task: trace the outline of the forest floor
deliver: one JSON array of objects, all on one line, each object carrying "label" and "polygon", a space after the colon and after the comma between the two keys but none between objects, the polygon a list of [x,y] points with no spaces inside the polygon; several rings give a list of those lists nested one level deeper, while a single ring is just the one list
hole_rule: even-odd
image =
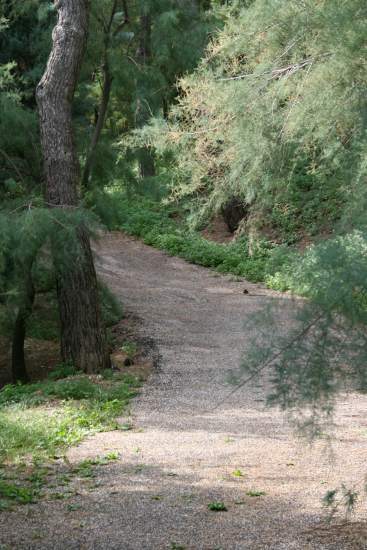
[{"label": "forest floor", "polygon": [[[73,464],[115,451],[120,458],[96,470],[91,491],[82,484],[67,503],[61,500],[26,505],[0,515],[0,549],[25,549],[218,550],[346,549],[367,547],[367,528],[361,511],[350,524],[340,520],[328,525],[322,512],[321,499],[325,492],[345,482],[349,486],[365,474],[367,443],[367,397],[356,394],[344,395],[338,406],[332,453],[324,440],[310,446],[295,436],[282,413],[265,407],[267,382],[255,380],[230,396],[233,389],[227,382],[229,372],[238,367],[241,357],[250,346],[253,334],[249,321],[254,312],[259,312],[272,300],[274,293],[264,288],[187,263],[118,233],[113,233],[101,238],[98,247],[98,268],[102,277],[121,300],[125,309],[140,320],[137,327],[141,339],[151,343],[157,351],[154,371],[139,395],[133,402],[129,416],[120,421],[131,426],[130,430],[97,434],[69,452],[67,461]],[[277,323],[288,324],[293,301],[284,295]],[[228,511],[213,511],[208,507],[215,502],[223,504]]]}]

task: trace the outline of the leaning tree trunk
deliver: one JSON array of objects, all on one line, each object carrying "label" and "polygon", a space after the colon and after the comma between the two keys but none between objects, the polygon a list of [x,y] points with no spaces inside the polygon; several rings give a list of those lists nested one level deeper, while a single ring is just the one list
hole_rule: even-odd
[{"label": "leaning tree trunk", "polygon": [[[80,175],[79,163],[74,145],[72,126],[72,104],[87,40],[89,8],[89,0],[55,0],[54,4],[58,11],[58,20],[53,32],[53,45],[45,72],[37,88],[37,100],[40,118],[41,142],[43,154],[46,183],[45,197],[49,208],[75,209],[79,204],[78,190]],[[63,241],[63,224],[59,223],[53,239],[53,254],[57,278],[57,286],[61,328],[61,353],[64,361],[72,361],[75,366],[86,372],[95,372],[109,365],[105,333],[101,320],[96,273],[87,229],[81,224],[75,232],[76,249],[67,256],[60,249],[60,245]]]},{"label": "leaning tree trunk", "polygon": [[102,68],[103,81],[102,86],[102,92],[99,106],[97,112],[96,123],[87,155],[82,178],[82,185],[85,190],[88,187],[92,178],[93,166],[97,149],[105,123],[110,100],[113,78],[111,71],[110,54],[110,48],[113,37],[122,30],[125,25],[129,23],[129,16],[126,0],[122,0],[122,7],[124,11],[124,19],[114,30],[113,27],[115,16],[119,7],[119,0],[114,0],[112,6],[109,18],[107,22],[102,19],[104,31],[104,46]]}]

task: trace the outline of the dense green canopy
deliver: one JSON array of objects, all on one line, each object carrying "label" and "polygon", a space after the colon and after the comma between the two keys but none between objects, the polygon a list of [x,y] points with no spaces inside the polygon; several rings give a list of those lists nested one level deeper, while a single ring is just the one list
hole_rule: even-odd
[{"label": "dense green canopy", "polygon": [[335,220],[340,218],[346,201],[351,201],[366,176],[366,4],[360,0],[328,2],[273,0],[256,0],[248,7],[228,7],[225,28],[216,36],[196,72],[180,80],[180,100],[176,108],[172,109],[169,121],[156,123],[150,135],[152,144],[159,142],[176,153],[176,180],[173,192],[178,197],[188,196],[192,198],[193,207],[205,215],[219,209],[233,195],[251,205],[250,228],[260,229],[270,225],[280,238],[291,241],[305,234],[333,230]]}]

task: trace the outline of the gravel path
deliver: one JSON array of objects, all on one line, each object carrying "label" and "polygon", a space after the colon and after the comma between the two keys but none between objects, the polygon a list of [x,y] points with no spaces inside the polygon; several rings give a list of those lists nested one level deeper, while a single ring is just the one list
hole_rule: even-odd
[{"label": "gravel path", "polygon": [[[343,528],[322,529],[320,499],[327,488],[358,479],[365,471],[367,443],[367,397],[351,395],[340,403],[337,419],[338,426],[333,460],[321,442],[311,448],[296,439],[279,412],[264,408],[265,388],[255,381],[221,403],[231,390],[226,381],[228,371],[237,367],[252,339],[245,321],[267,305],[271,293],[261,287],[232,279],[168,256],[133,239],[114,233],[103,238],[99,244],[99,272],[127,308],[141,319],[140,336],[152,338],[158,347],[160,358],[159,365],[132,406],[130,421],[134,427],[131,431],[100,434],[69,453],[69,460],[75,461],[117,450],[121,453],[121,460],[101,469],[93,491],[82,490],[73,500],[79,508],[73,513],[67,512],[65,502],[43,502],[0,517],[0,528],[7,522],[12,524],[11,532],[0,538],[4,548],[101,549],[147,550],[184,548],[201,550],[272,549],[339,549],[367,547],[357,536],[350,537]],[[208,510],[208,502],[223,501],[229,511],[215,512]],[[290,300],[285,299],[281,322],[286,322],[288,308],[293,307]],[[249,491],[265,493],[257,497],[248,495]],[[232,474],[237,469],[244,475],[237,477]]]}]

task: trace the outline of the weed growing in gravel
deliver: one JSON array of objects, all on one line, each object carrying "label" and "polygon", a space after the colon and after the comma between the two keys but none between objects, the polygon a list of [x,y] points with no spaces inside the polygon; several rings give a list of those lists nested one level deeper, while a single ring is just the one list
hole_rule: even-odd
[{"label": "weed growing in gravel", "polygon": [[120,453],[117,451],[111,451],[105,455],[105,458],[109,461],[116,461],[120,459]]},{"label": "weed growing in gravel", "polygon": [[95,468],[97,466],[102,466],[106,465],[112,461],[118,460],[120,456],[118,452],[111,452],[106,455],[102,457],[97,457],[89,459],[82,461],[72,468],[72,473],[77,475],[78,477],[89,478],[95,477],[96,473]]},{"label": "weed growing in gravel", "polygon": [[24,504],[28,504],[34,502],[38,493],[34,488],[21,487],[14,483],[10,483],[5,481],[0,480],[0,510],[9,508],[11,503]]},{"label": "weed growing in gravel", "polygon": [[266,494],[265,492],[261,491],[250,490],[245,494],[250,497],[258,497],[265,496]]},{"label": "weed growing in gravel", "polygon": [[218,512],[222,511],[226,511],[228,510],[224,503],[219,501],[213,501],[208,504],[208,509],[212,511]]},{"label": "weed growing in gravel", "polygon": [[82,505],[78,504],[69,504],[67,507],[67,511],[72,512],[76,511],[82,508]]}]

